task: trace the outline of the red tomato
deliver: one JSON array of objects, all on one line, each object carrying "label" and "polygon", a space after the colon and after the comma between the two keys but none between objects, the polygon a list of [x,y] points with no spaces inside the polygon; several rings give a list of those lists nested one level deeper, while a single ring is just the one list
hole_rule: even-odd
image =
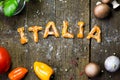
[{"label": "red tomato", "polygon": [[7,72],[10,67],[11,62],[11,58],[8,51],[4,48],[2,47],[0,47],[0,74]]}]

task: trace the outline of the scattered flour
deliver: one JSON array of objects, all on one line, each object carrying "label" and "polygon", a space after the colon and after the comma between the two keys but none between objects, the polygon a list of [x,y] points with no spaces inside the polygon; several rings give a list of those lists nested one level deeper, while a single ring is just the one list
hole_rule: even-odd
[{"label": "scattered flour", "polygon": [[53,50],[53,48],[52,44],[49,44],[49,48],[48,52],[46,56],[47,59],[51,59],[51,55]]},{"label": "scattered flour", "polygon": [[58,0],[63,3],[67,3],[67,1],[65,0]]}]

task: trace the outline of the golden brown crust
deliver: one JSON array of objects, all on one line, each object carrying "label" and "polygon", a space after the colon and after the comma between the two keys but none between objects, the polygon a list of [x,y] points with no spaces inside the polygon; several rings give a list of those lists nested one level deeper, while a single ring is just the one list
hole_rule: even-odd
[{"label": "golden brown crust", "polygon": [[93,38],[96,39],[99,44],[101,41],[101,31],[99,27],[100,26],[94,26],[89,34],[88,33],[87,39]]},{"label": "golden brown crust", "polygon": [[84,37],[83,32],[84,32],[84,28],[83,28],[85,24],[85,23],[81,21],[79,22],[78,23],[79,29],[79,33],[77,35],[78,38],[83,38]]},{"label": "golden brown crust", "polygon": [[63,24],[62,35],[64,38],[74,38],[74,35],[68,32],[68,22],[67,21],[63,21]]},{"label": "golden brown crust", "polygon": [[[46,26],[43,38],[47,38],[49,34],[50,35],[54,35],[55,37],[59,37],[59,34],[57,30],[54,22],[52,21],[48,22],[48,24]],[[50,28],[54,29],[52,30],[54,31],[50,31]]]},{"label": "golden brown crust", "polygon": [[21,39],[20,40],[21,44],[24,44],[28,42],[27,36],[26,38],[24,32],[24,27],[21,27],[16,30],[19,32]]},{"label": "golden brown crust", "polygon": [[42,28],[41,26],[31,26],[33,27],[29,27],[28,30],[29,31],[33,31],[34,41],[34,42],[38,42],[39,38],[38,40],[38,32],[43,29]]}]

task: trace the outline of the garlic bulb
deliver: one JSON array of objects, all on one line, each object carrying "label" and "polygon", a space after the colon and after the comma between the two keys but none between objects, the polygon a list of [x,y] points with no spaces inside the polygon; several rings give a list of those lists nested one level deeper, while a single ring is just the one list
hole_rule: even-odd
[{"label": "garlic bulb", "polygon": [[118,70],[120,66],[120,59],[118,57],[114,56],[110,56],[105,60],[104,65],[106,70],[110,72],[114,72]]}]

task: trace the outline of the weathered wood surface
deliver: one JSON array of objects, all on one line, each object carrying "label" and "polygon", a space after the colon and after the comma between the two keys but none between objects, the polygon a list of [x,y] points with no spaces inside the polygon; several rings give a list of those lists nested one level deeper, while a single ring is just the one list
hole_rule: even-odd
[{"label": "weathered wood surface", "polygon": [[[101,75],[98,76],[98,77],[91,79],[94,80],[120,80],[120,70],[118,70],[118,71],[114,73],[110,73],[105,70],[104,67],[104,62],[107,57],[112,55],[116,55],[116,56],[120,57],[120,21],[119,23],[120,17],[120,8],[116,9],[118,10],[113,10],[111,11],[111,15],[107,18],[102,20],[98,20],[93,14],[94,5],[95,5],[98,0],[91,0],[91,28],[96,24],[100,26],[102,31],[102,42],[100,44],[96,44],[96,41],[94,40],[91,41],[91,53],[90,51],[91,55],[90,59],[93,63],[94,62],[98,63],[101,67],[102,71]],[[120,0],[117,1],[120,3]]]},{"label": "weathered wood surface", "polygon": [[[119,25],[120,25],[119,21],[120,17],[120,10],[116,11],[112,11],[112,17],[104,20],[100,20],[95,18],[93,14],[93,10],[97,1],[98,0],[30,0],[30,1],[26,6],[24,10],[19,15],[9,18],[6,17],[1,14],[0,15],[0,45],[6,47],[9,51],[12,58],[12,62],[11,69],[6,74],[0,75],[0,80],[9,80],[7,76],[10,71],[15,68],[20,66],[25,67],[29,69],[28,73],[23,80],[39,80],[38,78],[35,74],[33,70],[33,65],[34,61],[41,61],[46,63],[52,67],[55,71],[55,75],[54,80],[88,80],[87,76],[85,74],[81,75],[82,72],[84,72],[84,68],[85,66],[89,61],[96,62],[99,64],[104,72],[100,75],[98,77],[91,79],[94,80],[119,80],[120,76],[119,78],[120,73],[119,71],[113,74],[109,73],[105,70],[103,65],[104,61],[107,56],[113,55],[113,53],[117,53],[115,54],[120,57],[119,52],[120,54],[120,49],[119,51],[120,45],[120,30]],[[86,37],[90,30],[95,24],[99,25],[101,26],[102,34],[102,43],[99,44],[93,39],[90,41],[86,39]],[[50,36],[46,39],[43,39],[43,35],[46,25],[49,21],[54,21],[58,30],[60,34],[60,38],[55,38],[54,36]],[[62,26],[62,22],[66,19],[69,23],[69,32],[73,33],[76,37],[73,39],[66,39],[61,37]],[[36,43],[33,41],[33,34],[32,32],[28,32],[28,27],[32,26],[34,25],[38,25],[43,27],[43,30],[39,32],[39,41],[40,42]],[[24,26],[26,35],[29,40],[28,44],[22,45],[21,45],[19,41],[20,37],[17,31],[17,28],[23,26]],[[83,21],[85,22],[84,33],[84,38],[79,40],[76,36],[79,29],[77,25],[78,20],[79,21]]]}]

